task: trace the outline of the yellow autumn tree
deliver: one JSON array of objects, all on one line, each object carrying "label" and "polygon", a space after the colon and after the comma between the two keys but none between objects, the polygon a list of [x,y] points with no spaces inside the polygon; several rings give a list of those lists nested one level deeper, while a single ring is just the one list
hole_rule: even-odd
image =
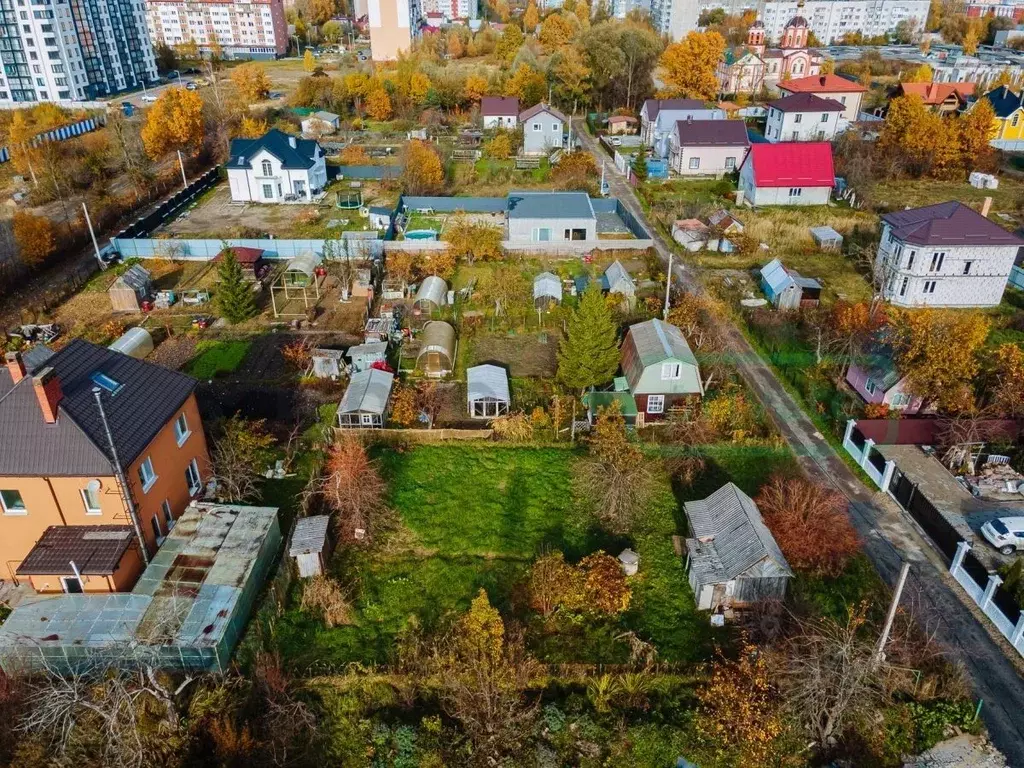
[{"label": "yellow autumn tree", "polygon": [[932,69],[927,63],[923,63],[909,74],[906,82],[917,83],[928,83],[932,82],[934,74]]},{"label": "yellow autumn tree", "polygon": [[455,60],[461,58],[465,55],[465,47],[459,34],[453,29],[446,38],[446,47],[449,58]]},{"label": "yellow autumn tree", "polygon": [[540,102],[544,97],[547,91],[547,85],[544,75],[530,65],[524,63],[519,66],[506,83],[504,91],[506,96],[516,96],[519,100],[521,110],[530,107]]},{"label": "yellow autumn tree", "polygon": [[470,102],[479,103],[483,96],[487,95],[489,88],[488,82],[486,78],[478,74],[471,74],[466,79],[464,87],[465,96]]},{"label": "yellow autumn tree", "polygon": [[989,100],[983,98],[976,102],[970,111],[960,117],[957,121],[960,125],[960,144],[963,157],[970,167],[986,169],[995,164],[995,151],[989,142],[992,138],[995,130],[995,112]]},{"label": "yellow autumn tree", "polygon": [[268,129],[268,124],[265,120],[248,116],[243,116],[235,134],[239,138],[258,138],[264,135]]},{"label": "yellow autumn tree", "polygon": [[438,155],[430,145],[423,141],[413,140],[407,145],[402,179],[405,192],[413,195],[432,194],[439,192],[442,188],[444,183],[444,170]]},{"label": "yellow autumn tree", "polygon": [[366,102],[366,110],[368,115],[375,120],[382,121],[390,119],[392,112],[392,106],[390,98],[386,90],[382,87],[378,87],[371,91],[367,97]]},{"label": "yellow autumn tree", "polygon": [[192,152],[198,150],[202,142],[204,134],[203,111],[203,100],[197,92],[175,87],[164,91],[153,105],[147,110],[145,123],[141,131],[141,136],[146,153],[153,159],[158,159],[168,153],[177,150]]},{"label": "yellow autumn tree", "polygon": [[973,56],[977,51],[980,40],[980,34],[975,24],[970,24],[966,33],[964,36],[962,46],[964,54],[968,56]]},{"label": "yellow autumn tree", "polygon": [[316,60],[311,50],[307,48],[303,57],[303,67],[306,72],[313,72],[317,66]]},{"label": "yellow autumn tree", "polygon": [[542,44],[550,51],[554,51],[568,44],[577,31],[579,23],[575,16],[565,13],[555,13],[548,16],[541,25],[539,37]]},{"label": "yellow autumn tree", "polygon": [[409,85],[409,96],[412,103],[418,106],[425,102],[431,87],[431,82],[428,76],[421,72],[417,71],[411,75]]},{"label": "yellow autumn tree", "polygon": [[15,211],[12,222],[13,235],[18,247],[18,254],[21,261],[26,267],[36,267],[55,251],[56,245],[52,224],[48,218],[23,211]]},{"label": "yellow autumn tree", "polygon": [[932,150],[930,144],[933,138],[933,132],[929,126],[932,115],[925,106],[922,99],[915,94],[909,94],[892,100],[880,136],[878,146],[881,151],[900,155],[914,164],[920,164],[926,161]]},{"label": "yellow autumn tree", "polygon": [[978,354],[988,335],[990,327],[988,319],[979,312],[942,310],[929,308],[910,310],[891,308],[890,313],[890,337],[899,370],[907,372],[911,390],[922,397],[927,404],[934,404],[946,411],[957,412],[969,409],[974,405],[970,385],[979,369]]},{"label": "yellow autumn tree", "polygon": [[230,79],[244,99],[250,102],[265,100],[269,95],[271,84],[268,76],[263,66],[257,63],[253,62],[238,66],[231,71]]},{"label": "yellow autumn tree", "polygon": [[535,0],[529,0],[522,18],[524,30],[530,34],[534,31],[540,22],[539,12]]},{"label": "yellow autumn tree", "polygon": [[714,98],[718,90],[717,65],[725,50],[725,40],[717,31],[698,32],[692,31],[684,39],[667,47],[659,60],[664,84],[663,95],[668,98],[675,97],[685,97],[709,100]]}]

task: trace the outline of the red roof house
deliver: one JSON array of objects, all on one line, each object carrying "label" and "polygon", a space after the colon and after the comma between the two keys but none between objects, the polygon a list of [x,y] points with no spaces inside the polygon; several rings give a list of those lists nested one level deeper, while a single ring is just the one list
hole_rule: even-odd
[{"label": "red roof house", "polygon": [[834,74],[824,74],[778,82],[778,88],[784,96],[800,93],[812,93],[822,98],[833,99],[841,103],[845,108],[842,118],[849,122],[853,122],[858,119],[863,96],[868,90],[859,83]]},{"label": "red roof house", "polygon": [[484,128],[512,128],[516,126],[519,113],[519,100],[515,97],[504,97],[486,96],[481,99],[480,112]]},{"label": "red roof house", "polygon": [[835,183],[831,144],[827,142],[786,142],[774,144],[753,144],[740,169],[739,186],[746,200],[753,205],[824,205],[828,203],[832,187]]}]

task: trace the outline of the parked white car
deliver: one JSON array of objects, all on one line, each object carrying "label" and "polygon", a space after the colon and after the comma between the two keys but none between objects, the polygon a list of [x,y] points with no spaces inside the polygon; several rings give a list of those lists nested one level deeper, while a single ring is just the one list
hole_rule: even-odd
[{"label": "parked white car", "polygon": [[157,101],[157,96],[147,94],[147,95],[142,96],[141,101],[148,103],[153,103]]},{"label": "parked white car", "polygon": [[1024,516],[998,518],[985,523],[980,530],[985,539],[1006,556],[1020,550],[1024,550]]}]

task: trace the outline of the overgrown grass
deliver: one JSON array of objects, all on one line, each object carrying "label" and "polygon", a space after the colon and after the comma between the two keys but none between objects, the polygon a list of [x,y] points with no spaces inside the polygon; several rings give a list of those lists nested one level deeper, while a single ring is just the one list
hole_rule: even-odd
[{"label": "overgrown grass", "polygon": [[[874,206],[883,210],[897,210],[906,207],[915,207],[956,200],[980,210],[985,197],[993,197],[993,211],[1015,213],[1024,188],[1024,184],[1010,176],[1004,175],[999,178],[999,186],[996,190],[975,188],[965,181],[947,181],[928,179],[907,179],[883,181],[875,186],[871,196]],[[993,221],[1009,228],[1016,226],[1014,222],[1005,221],[997,217],[992,217]]]},{"label": "overgrown grass", "polygon": [[196,347],[197,355],[188,364],[185,369],[187,373],[199,379],[211,379],[219,375],[230,373],[237,369],[242,362],[251,347],[251,342],[240,340],[221,341],[206,340],[198,342]]}]

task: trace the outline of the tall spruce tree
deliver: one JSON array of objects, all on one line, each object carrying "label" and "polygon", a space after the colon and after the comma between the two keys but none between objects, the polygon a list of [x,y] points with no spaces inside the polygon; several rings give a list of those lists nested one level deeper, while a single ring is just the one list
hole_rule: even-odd
[{"label": "tall spruce tree", "polygon": [[245,277],[242,268],[233,251],[230,247],[224,247],[221,264],[218,269],[219,281],[217,292],[217,303],[221,313],[232,324],[242,322],[253,317],[258,313],[252,289]]},{"label": "tall spruce tree", "polygon": [[596,282],[592,280],[583,294],[579,305],[568,321],[567,334],[561,341],[558,356],[558,378],[565,386],[582,391],[592,386],[604,385],[613,378],[619,363],[617,328],[610,310]]}]

